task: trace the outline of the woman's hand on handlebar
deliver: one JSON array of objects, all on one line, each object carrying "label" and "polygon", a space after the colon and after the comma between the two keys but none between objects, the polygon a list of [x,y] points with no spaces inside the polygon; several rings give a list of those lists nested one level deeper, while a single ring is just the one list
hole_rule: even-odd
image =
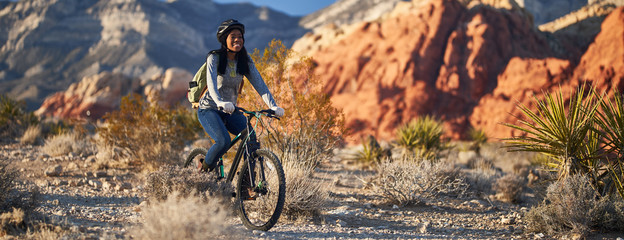
[{"label": "woman's hand on handlebar", "polygon": [[235,111],[235,107],[232,102],[221,102],[217,103],[218,108],[224,112],[230,114]]},{"label": "woman's hand on handlebar", "polygon": [[273,110],[275,115],[275,116],[280,117],[284,116],[285,112],[285,110],[283,108],[279,107],[275,106],[277,107],[272,107],[271,110]]}]

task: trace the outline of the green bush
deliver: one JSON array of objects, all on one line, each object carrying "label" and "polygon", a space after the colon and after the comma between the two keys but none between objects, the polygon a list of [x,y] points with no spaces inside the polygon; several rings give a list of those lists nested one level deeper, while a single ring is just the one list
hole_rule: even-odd
[{"label": "green bush", "polygon": [[201,131],[197,128],[198,123],[191,112],[180,106],[173,109],[164,108],[156,104],[149,104],[140,95],[131,95],[122,98],[119,110],[108,113],[104,116],[105,124],[97,129],[97,131],[103,142],[102,146],[115,146],[124,149],[132,155],[130,164],[147,169],[156,169],[163,164],[176,164],[179,160],[179,155],[186,141],[195,139]]},{"label": "green bush", "polygon": [[447,148],[447,141],[443,138],[444,130],[441,122],[438,120],[430,116],[424,116],[426,117],[421,117],[399,127],[397,131],[397,145],[407,151],[405,153],[414,153],[419,157],[427,159],[430,159],[438,157],[441,151]]},{"label": "green bush", "polygon": [[3,94],[0,94],[0,141],[11,140],[21,135],[30,125],[34,125],[39,122],[38,118],[31,112],[26,112],[24,109],[24,104],[20,102],[14,100]]}]

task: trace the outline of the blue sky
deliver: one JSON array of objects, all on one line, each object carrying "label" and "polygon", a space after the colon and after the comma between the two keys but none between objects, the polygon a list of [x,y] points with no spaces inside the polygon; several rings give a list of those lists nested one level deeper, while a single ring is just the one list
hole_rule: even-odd
[{"label": "blue sky", "polygon": [[334,3],[337,0],[214,0],[214,2],[221,3],[232,3],[247,2],[259,6],[266,6],[275,10],[283,12],[292,16],[304,16],[311,13],[321,9]]}]

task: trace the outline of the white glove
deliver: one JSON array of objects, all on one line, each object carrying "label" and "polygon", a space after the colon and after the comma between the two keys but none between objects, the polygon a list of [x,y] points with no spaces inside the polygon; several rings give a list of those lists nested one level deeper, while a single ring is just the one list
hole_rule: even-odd
[{"label": "white glove", "polygon": [[221,108],[225,113],[231,114],[235,109],[234,104],[233,106],[232,102],[221,102],[217,103],[217,106]]},{"label": "white glove", "polygon": [[284,116],[285,112],[285,110],[283,108],[279,107],[273,107],[270,109],[274,111],[276,116],[279,117],[280,117]]}]

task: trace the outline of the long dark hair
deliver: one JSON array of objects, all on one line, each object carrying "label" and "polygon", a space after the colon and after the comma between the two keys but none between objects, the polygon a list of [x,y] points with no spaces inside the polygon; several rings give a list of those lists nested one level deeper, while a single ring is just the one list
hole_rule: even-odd
[{"label": "long dark hair", "polygon": [[[237,60],[237,65],[236,72],[242,75],[247,75],[249,72],[249,56],[244,46],[240,51],[236,53],[235,59]],[[218,73],[223,75],[226,71],[227,63],[227,55],[228,49],[224,46],[222,46],[221,49],[212,51],[210,52],[219,55],[219,62],[217,66]]]}]

